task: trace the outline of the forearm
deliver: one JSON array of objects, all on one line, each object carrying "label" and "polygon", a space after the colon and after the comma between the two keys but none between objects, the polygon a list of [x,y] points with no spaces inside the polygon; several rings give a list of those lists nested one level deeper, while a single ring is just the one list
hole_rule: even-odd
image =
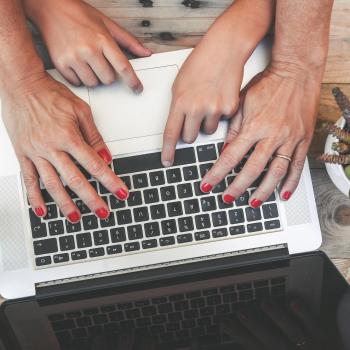
[{"label": "forearm", "polygon": [[275,34],[275,41],[272,58],[272,65],[284,66],[286,73],[290,72],[293,74],[301,69],[311,71],[316,79],[321,79],[324,72],[328,49],[330,21],[333,0],[277,0],[276,7]]},{"label": "forearm", "polygon": [[35,79],[38,74],[44,74],[44,69],[41,61],[35,50],[31,36],[26,25],[25,17],[23,13],[22,5],[20,0],[0,0],[0,11],[1,15],[0,24],[0,94],[10,91],[21,86],[21,82],[25,80]]}]

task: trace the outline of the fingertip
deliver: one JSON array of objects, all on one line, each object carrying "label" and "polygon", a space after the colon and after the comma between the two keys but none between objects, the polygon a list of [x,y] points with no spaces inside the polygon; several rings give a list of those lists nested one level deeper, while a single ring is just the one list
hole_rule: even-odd
[{"label": "fingertip", "polygon": [[172,161],[168,160],[162,160],[162,163],[164,167],[169,167],[174,163]]},{"label": "fingertip", "polygon": [[45,216],[46,214],[46,207],[44,206],[36,206],[34,209],[34,211],[37,217],[41,218]]},{"label": "fingertip", "polygon": [[136,92],[134,93],[138,95],[142,93],[144,88],[143,87],[143,86],[140,82],[140,84],[133,88],[133,91]]},{"label": "fingertip", "polygon": [[75,211],[71,212],[71,213],[67,215],[67,219],[72,223],[74,224],[75,223],[79,222],[81,217],[80,212],[76,211]]},{"label": "fingertip", "polygon": [[119,188],[116,192],[115,194],[118,199],[123,201],[127,200],[128,196],[129,196],[129,192],[123,188]]}]

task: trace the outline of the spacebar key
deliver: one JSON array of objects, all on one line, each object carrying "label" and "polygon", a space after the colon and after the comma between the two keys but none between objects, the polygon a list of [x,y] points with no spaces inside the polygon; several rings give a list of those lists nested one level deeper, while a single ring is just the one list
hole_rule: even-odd
[{"label": "spacebar key", "polygon": [[[128,157],[114,159],[113,163],[115,172],[119,175],[130,173],[146,171],[156,169],[163,168],[161,161],[161,152],[152,153]],[[194,151],[193,147],[187,147],[180,149],[176,150],[174,162],[173,166],[176,166],[194,163],[196,160]]]}]

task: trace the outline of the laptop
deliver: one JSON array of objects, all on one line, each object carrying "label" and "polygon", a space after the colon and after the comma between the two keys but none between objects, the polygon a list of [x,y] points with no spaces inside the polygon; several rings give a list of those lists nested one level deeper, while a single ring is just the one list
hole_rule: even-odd
[{"label": "laptop", "polygon": [[287,249],[284,254],[271,255],[264,253],[245,259],[239,256],[168,267],[154,271],[105,277],[98,283],[77,282],[75,290],[68,293],[63,288],[51,287],[36,297],[29,297],[5,302],[0,309],[1,324],[7,349],[97,350],[140,350],[162,349],[177,350],[219,350],[298,349],[337,350],[350,348],[348,328],[350,321],[350,290],[347,283],[324,253],[318,251],[288,256]]},{"label": "laptop", "polygon": [[[308,163],[306,162],[298,188],[289,202],[281,202],[276,191],[260,209],[252,210],[248,205],[249,193],[261,182],[261,176],[251,188],[231,205],[222,203],[221,193],[243,166],[243,162],[230,173],[225,180],[208,195],[198,190],[201,177],[212,165],[219,156],[227,130],[227,123],[223,120],[214,134],[210,135],[201,134],[193,144],[178,143],[174,165],[166,170],[161,166],[160,157],[163,130],[165,125],[171,100],[171,86],[182,64],[192,50],[180,50],[172,52],[155,54],[147,58],[131,60],[132,65],[144,86],[144,92],[137,97],[121,82],[95,88],[73,87],[63,80],[56,71],[49,71],[54,78],[66,84],[77,95],[90,105],[97,125],[113,156],[112,169],[118,173],[130,189],[130,196],[126,203],[120,202],[86,173],[86,177],[108,203],[111,210],[111,216],[105,220],[98,220],[72,191],[68,191],[82,213],[82,221],[78,224],[72,225],[65,220],[47,191],[43,188],[43,195],[47,204],[48,214],[44,219],[38,219],[29,206],[17,162],[2,124],[0,130],[0,159],[1,165],[0,192],[0,294],[7,299],[32,297],[51,287],[64,288],[68,290],[78,282],[90,283],[104,277],[161,269],[168,266],[181,266],[200,261],[210,261],[231,256],[243,256],[269,252],[273,255],[281,251],[293,254],[316,250],[321,245],[321,235]],[[245,66],[243,86],[269,63],[271,48],[270,41],[263,41],[256,49]]]}]

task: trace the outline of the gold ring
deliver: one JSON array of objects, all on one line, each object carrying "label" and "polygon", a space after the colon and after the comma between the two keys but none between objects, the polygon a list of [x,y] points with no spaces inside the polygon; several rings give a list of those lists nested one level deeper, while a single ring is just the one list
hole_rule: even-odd
[{"label": "gold ring", "polygon": [[280,154],[276,153],[278,154],[275,154],[275,159],[276,157],[284,159],[290,162],[293,160],[288,156]]}]

